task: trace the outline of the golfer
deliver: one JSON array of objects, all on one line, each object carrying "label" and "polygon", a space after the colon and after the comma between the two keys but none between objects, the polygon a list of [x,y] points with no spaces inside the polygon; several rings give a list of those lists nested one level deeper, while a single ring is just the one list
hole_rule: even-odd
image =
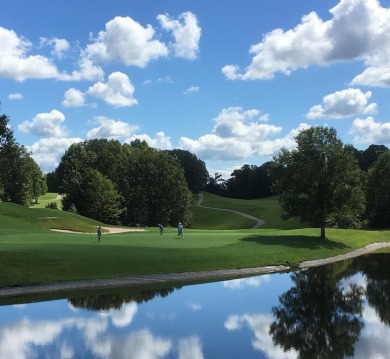
[{"label": "golfer", "polygon": [[160,235],[164,234],[163,233],[163,230],[164,228],[162,224],[158,224],[160,231]]},{"label": "golfer", "polygon": [[100,243],[102,233],[101,226],[99,226],[97,230],[98,242]]},{"label": "golfer", "polygon": [[183,231],[183,226],[179,221],[178,228],[178,235],[179,239],[180,237],[184,238]]}]

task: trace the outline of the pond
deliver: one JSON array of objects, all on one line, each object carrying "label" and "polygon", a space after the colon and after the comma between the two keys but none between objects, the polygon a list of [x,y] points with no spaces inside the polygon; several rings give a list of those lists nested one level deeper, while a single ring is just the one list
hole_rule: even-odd
[{"label": "pond", "polygon": [[0,359],[46,358],[76,359],[83,358],[147,359],[158,358],[198,359],[205,358],[270,358],[274,359],[287,358],[388,358],[390,354],[390,279],[389,254],[371,254],[354,259],[326,266],[288,273],[256,276],[227,281],[139,291],[126,290],[103,292],[70,298],[15,304],[1,304],[0,309]]}]

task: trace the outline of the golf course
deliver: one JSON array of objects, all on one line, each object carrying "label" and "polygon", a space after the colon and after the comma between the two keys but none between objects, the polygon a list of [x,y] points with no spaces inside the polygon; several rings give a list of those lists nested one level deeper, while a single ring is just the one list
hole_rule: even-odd
[{"label": "golf course", "polygon": [[[69,212],[37,206],[31,208],[11,203],[0,203],[0,288],[27,286],[84,280],[115,278],[124,276],[191,272],[258,267],[276,265],[287,265],[294,270],[304,261],[324,259],[351,252],[373,243],[389,242],[389,231],[346,230],[326,228],[326,239],[320,239],[320,230],[316,228],[307,228],[301,223],[294,221],[281,221],[282,211],[275,196],[256,200],[244,200],[230,199],[204,193],[201,204],[195,207],[191,228],[184,228],[184,238],[178,238],[177,228],[166,227],[161,236],[156,222],[156,227],[115,229],[104,224]],[[97,242],[96,229],[100,225],[104,228],[101,243]],[[262,219],[265,223],[258,229],[252,229],[256,222],[251,217]],[[48,194],[45,201],[54,201],[56,194]]]}]

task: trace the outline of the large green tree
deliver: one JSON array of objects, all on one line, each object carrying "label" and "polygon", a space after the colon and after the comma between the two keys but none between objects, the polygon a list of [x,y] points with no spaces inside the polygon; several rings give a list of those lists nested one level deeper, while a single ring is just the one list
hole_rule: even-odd
[{"label": "large green tree", "polygon": [[[93,140],[71,145],[65,153],[56,171],[56,175],[59,181],[60,191],[64,194],[63,207],[66,211],[72,209],[85,214],[90,210],[85,206],[94,207],[99,201],[99,195],[105,197],[100,199],[102,203],[112,197],[118,198],[109,205],[113,208],[114,202],[118,202],[118,206],[113,212],[121,211],[120,220],[125,225],[138,225],[177,224],[178,220],[189,225],[192,198],[185,179],[183,170],[180,165],[179,161],[166,153],[149,147],[146,142],[137,140],[130,144],[121,144],[117,141],[99,140]],[[96,211],[88,215],[104,222],[112,222],[114,217],[105,215],[105,220]],[[94,183],[90,179],[95,177],[95,182],[100,183],[106,182],[110,191],[103,191],[102,185],[92,191]],[[108,184],[112,183],[114,187]]]},{"label": "large green tree", "polygon": [[274,190],[280,194],[280,204],[286,213],[286,217],[295,217],[312,226],[321,228],[321,238],[325,238],[325,230],[326,226],[345,228],[360,228],[362,215],[365,209],[365,201],[363,187],[363,175],[350,148],[344,146],[337,136],[336,129],[318,126],[310,128],[299,133],[296,138],[297,148],[293,150],[283,149],[279,155],[274,158],[274,162],[270,170],[270,174]]},{"label": "large green tree", "polygon": [[7,201],[24,205],[31,205],[34,198],[36,201],[38,196],[45,193],[46,189],[44,175],[25,147],[21,146],[15,142],[12,129],[9,123],[9,117],[1,114],[0,119],[0,199],[3,201]]},{"label": "large green tree", "polygon": [[367,199],[367,216],[371,226],[378,228],[390,228],[390,151],[385,151],[379,157],[376,162],[375,161],[368,172],[367,191],[366,195]]},{"label": "large green tree", "polygon": [[194,193],[197,193],[204,190],[207,183],[208,177],[209,175],[205,165],[204,161],[198,159],[196,155],[188,151],[179,149],[165,151],[178,160],[180,164],[184,171],[184,175],[188,185],[189,190]]}]

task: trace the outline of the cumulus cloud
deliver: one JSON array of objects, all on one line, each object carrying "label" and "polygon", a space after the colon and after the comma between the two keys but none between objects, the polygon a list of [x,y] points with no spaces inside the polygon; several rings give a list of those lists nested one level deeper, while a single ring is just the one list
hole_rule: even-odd
[{"label": "cumulus cloud", "polygon": [[108,76],[108,80],[106,83],[100,82],[96,83],[88,89],[88,94],[95,97],[99,98],[103,100],[109,104],[115,107],[126,107],[132,106],[137,104],[137,100],[133,96],[135,90],[133,85],[127,75],[123,73],[119,72],[114,72]]},{"label": "cumulus cloud", "polygon": [[351,82],[352,85],[372,86],[383,87],[390,87],[390,63],[388,64],[373,66],[369,67],[360,74],[355,77]]},{"label": "cumulus cloud", "polygon": [[353,80],[353,85],[362,84],[381,85],[388,84],[389,78],[388,73],[382,74],[373,69],[384,66],[388,68],[390,61],[390,9],[381,7],[377,0],[342,0],[330,10],[332,17],[329,21],[323,21],[314,11],[302,17],[301,23],[289,30],[276,29],[266,34],[260,42],[251,46],[249,52],[253,56],[251,64],[243,71],[238,65],[230,64],[223,67],[222,72],[227,79],[253,80],[258,79],[272,79],[277,72],[288,75],[293,71],[300,68],[306,68],[313,65],[327,65],[342,61],[362,60],[372,70]]},{"label": "cumulus cloud", "polygon": [[377,107],[377,103],[368,103],[372,93],[369,91],[364,93],[359,89],[350,88],[341,91],[337,91],[324,97],[323,100],[323,105],[316,105],[312,107],[306,115],[306,117],[310,119],[327,118],[339,119],[359,114],[365,114],[367,115],[376,113]]},{"label": "cumulus cloud", "polygon": [[172,32],[175,41],[172,46],[175,56],[192,60],[197,58],[199,50],[199,43],[201,35],[201,29],[197,22],[196,16],[190,12],[185,12],[179,16],[178,20],[173,19],[167,14],[158,15],[157,19],[159,20],[163,29]]},{"label": "cumulus cloud", "polygon": [[374,118],[370,116],[365,119],[358,118],[354,120],[350,132],[350,134],[354,136],[353,143],[358,144],[374,144],[372,143],[390,145],[390,122],[384,123],[376,122]]},{"label": "cumulus cloud", "polygon": [[41,41],[41,45],[48,45],[53,47],[53,49],[51,52],[52,56],[59,58],[63,58],[65,52],[69,50],[70,46],[69,42],[65,39],[54,38],[48,39],[43,37],[39,40]]},{"label": "cumulus cloud", "polygon": [[267,357],[271,357],[277,359],[289,359],[295,358],[299,355],[296,350],[292,349],[288,351],[284,351],[280,346],[275,346],[269,333],[269,328],[273,319],[271,315],[255,314],[246,314],[242,315],[230,315],[224,324],[225,328],[229,331],[236,331],[241,329],[243,325],[248,325],[254,337],[252,341],[252,345],[255,350],[259,350],[267,354]]},{"label": "cumulus cloud", "polygon": [[26,39],[17,35],[14,31],[0,27],[0,46],[1,50],[0,73],[0,77],[10,78],[19,81],[23,81],[27,79],[38,79],[57,78],[59,75],[57,68],[49,59],[43,56],[28,54],[32,47],[32,43]]},{"label": "cumulus cloud", "polygon": [[136,134],[129,137],[125,140],[126,143],[130,143],[135,140],[138,139],[147,142],[147,144],[151,147],[163,150],[171,150],[173,147],[170,137],[166,136],[164,132],[161,131],[157,133],[155,138],[153,138],[146,134]]},{"label": "cumulus cloud", "polygon": [[51,171],[58,166],[61,157],[70,146],[71,144],[80,142],[84,141],[80,138],[67,138],[49,137],[41,139],[34,143],[30,146],[26,146],[28,150],[32,153],[32,156],[41,168],[43,172],[47,172]]},{"label": "cumulus cloud", "polygon": [[128,66],[133,65],[133,66],[144,67],[151,61],[161,57],[166,57],[168,54],[167,46],[158,40],[154,39],[155,32],[151,25],[143,26],[129,17],[116,17],[107,23],[106,22],[105,31],[100,32],[92,44],[89,44],[85,50],[85,54],[91,59],[103,62],[119,61]]},{"label": "cumulus cloud", "polygon": [[178,358],[183,359],[203,359],[204,357],[202,350],[201,339],[197,336],[191,336],[191,337],[180,339],[178,343]]},{"label": "cumulus cloud", "polygon": [[98,138],[119,139],[123,139],[133,134],[138,128],[138,126],[129,124],[125,122],[121,121],[116,121],[103,116],[99,116],[95,118],[95,122],[99,124],[99,126],[90,130],[87,134],[87,139]]},{"label": "cumulus cloud", "polygon": [[82,107],[85,103],[84,94],[80,91],[74,88],[70,88],[72,89],[67,90],[64,95],[64,99],[61,104],[65,107]]},{"label": "cumulus cloud", "polygon": [[192,139],[185,137],[181,137],[179,141],[179,147],[194,153],[199,157],[205,160],[220,160],[224,161],[235,160],[240,160],[248,157],[257,155],[262,156],[272,156],[278,153],[282,147],[291,148],[295,146],[295,137],[298,132],[309,127],[307,124],[301,124],[298,128],[291,131],[287,135],[277,139],[272,139],[272,137],[281,133],[282,128],[278,126],[258,122],[263,121],[260,111],[255,109],[246,111],[239,107],[231,107],[221,111],[215,120],[215,124],[210,134],[203,135],[197,139]]},{"label": "cumulus cloud", "polygon": [[66,128],[61,124],[65,121],[65,117],[63,113],[57,110],[53,109],[50,113],[41,113],[37,115],[30,121],[25,121],[18,126],[18,129],[24,133],[32,134],[36,136],[61,137],[66,136],[68,132]]},{"label": "cumulus cloud", "polygon": [[78,69],[74,70],[69,74],[67,73],[63,73],[58,76],[59,80],[68,81],[76,81],[85,80],[87,81],[102,80],[104,76],[104,72],[102,68],[96,65],[89,59],[83,54],[82,54],[78,62]]}]

